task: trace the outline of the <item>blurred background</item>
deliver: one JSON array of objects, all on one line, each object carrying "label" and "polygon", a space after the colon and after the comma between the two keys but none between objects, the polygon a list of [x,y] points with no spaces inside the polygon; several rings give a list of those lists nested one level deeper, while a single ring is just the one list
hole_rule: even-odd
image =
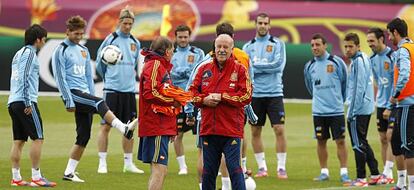
[{"label": "blurred background", "polygon": [[[396,17],[405,18],[409,27],[409,37],[414,38],[414,0],[317,0],[307,1],[268,0],[116,0],[0,0],[0,92],[8,95],[10,74],[10,64],[15,53],[23,44],[24,29],[35,23],[40,24],[48,30],[48,41],[38,55],[41,63],[40,82],[40,91],[53,94],[57,92],[51,70],[50,59],[54,49],[66,36],[65,31],[65,22],[70,16],[80,15],[88,21],[85,39],[82,43],[89,48],[93,60],[95,60],[97,48],[105,37],[117,28],[119,10],[128,5],[135,14],[135,22],[131,33],[140,40],[143,47],[148,47],[151,41],[155,36],[162,35],[167,36],[174,41],[174,28],[182,23],[192,27],[192,45],[202,48],[206,53],[210,51],[215,34],[215,27],[217,23],[226,22],[233,24],[235,31],[236,46],[240,47],[255,36],[255,21],[256,15],[262,12],[269,14],[271,21],[271,34],[280,38],[286,42],[287,62],[284,74],[285,98],[291,98],[306,99],[310,98],[304,86],[303,77],[303,65],[312,58],[309,43],[312,35],[318,32],[323,34],[327,37],[331,53],[343,57],[342,40],[346,33],[354,32],[359,35],[361,42],[361,50],[370,55],[371,51],[366,42],[366,31],[371,27],[380,27],[385,29],[387,22]],[[99,95],[102,89],[102,80],[95,75],[96,87]]]}]

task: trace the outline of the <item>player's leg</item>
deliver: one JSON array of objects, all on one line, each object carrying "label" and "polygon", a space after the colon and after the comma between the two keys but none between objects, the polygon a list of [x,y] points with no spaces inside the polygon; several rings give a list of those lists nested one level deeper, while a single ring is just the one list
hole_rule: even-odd
[{"label": "player's leg", "polygon": [[348,121],[348,129],[351,140],[352,148],[353,149],[355,158],[357,173],[356,179],[350,183],[348,184],[351,186],[367,186],[368,184],[365,178],[366,178],[366,172],[365,167],[366,159],[365,148],[361,142],[363,133],[361,131],[362,128],[358,122],[360,116],[356,116],[356,119]]},{"label": "player's leg", "polygon": [[76,182],[84,182],[84,180],[80,179],[76,171],[77,166],[88,143],[90,138],[91,133],[92,119],[92,113],[82,112],[82,109],[87,107],[83,105],[75,103],[76,107],[75,116],[76,126],[76,130],[77,134],[76,141],[71,150],[69,159],[64,173],[63,180],[66,180]]},{"label": "player's leg", "polygon": [[105,123],[105,120],[103,124],[102,122],[98,133],[98,149],[99,163],[97,172],[100,173],[106,173],[108,172],[107,167],[107,163],[106,159],[107,157],[108,139],[109,134],[111,127]]},{"label": "player's leg", "polygon": [[287,155],[286,151],[287,143],[285,135],[285,113],[284,108],[283,97],[273,97],[268,99],[267,110],[268,115],[271,122],[274,133],[276,137],[276,141],[275,142],[276,146],[277,166],[277,174],[279,179],[286,179],[288,178],[286,170],[286,161]]},{"label": "player's leg", "polygon": [[167,173],[168,157],[168,144],[170,140],[168,136],[149,136],[147,137],[141,137],[139,146],[138,155],[138,159],[145,163],[151,164],[151,172],[148,184],[148,189],[155,190],[161,190],[163,186],[164,180]]},{"label": "player's leg", "polygon": [[388,120],[383,117],[383,113],[385,110],[385,108],[377,108],[377,126],[379,134],[381,145],[381,155],[383,163],[383,171],[381,175],[381,178],[378,183],[381,184],[388,184],[394,181],[392,172],[394,163],[394,157],[392,154],[390,142],[391,137],[392,133],[392,126],[391,128],[389,127],[391,122],[391,120],[395,120],[394,116],[389,116]]},{"label": "player's leg", "polygon": [[324,181],[329,180],[329,173],[327,161],[328,160],[327,141],[330,137],[329,131],[329,127],[325,125],[325,123],[326,117],[317,116],[313,116],[314,129],[315,137],[317,140],[317,153],[319,161],[321,171],[319,176],[315,178],[314,177],[314,181]]},{"label": "player's leg", "polygon": [[401,146],[402,146],[401,133],[402,132],[400,127],[401,125],[401,120],[402,108],[396,108],[393,110],[394,114],[395,121],[394,123],[390,123],[390,126],[394,125],[393,126],[391,141],[391,146],[393,154],[395,157],[396,166],[397,170],[397,177],[398,175],[396,186],[394,187],[401,189],[405,188],[407,185],[407,168],[405,160]]},{"label": "player's leg", "polygon": [[225,190],[230,190],[231,188],[231,182],[228,170],[227,171],[226,159],[224,155],[223,155],[221,159],[220,168],[221,176],[222,188],[220,189]]},{"label": "player's leg", "polygon": [[176,155],[176,159],[179,165],[179,170],[178,175],[187,175],[188,171],[187,170],[187,165],[186,165],[184,152],[183,139],[184,133],[186,132],[187,128],[183,128],[187,126],[185,120],[186,122],[186,114],[183,112],[182,112],[177,115],[177,122],[178,134],[176,139],[174,142],[174,147]]},{"label": "player's leg", "polygon": [[414,106],[410,106],[408,107],[404,107],[402,108],[401,121],[400,129],[404,129],[405,133],[407,133],[403,137],[402,139],[406,164],[407,169],[408,185],[408,190],[414,190],[414,137]]},{"label": "player's leg", "polygon": [[335,141],[337,148],[337,157],[339,161],[340,167],[340,181],[343,183],[347,183],[351,182],[350,178],[349,177],[347,166],[348,156],[347,148],[345,138],[345,119],[343,115],[339,116],[336,116],[328,117],[328,126],[330,126],[331,131],[333,139]]},{"label": "player's leg", "polygon": [[374,184],[378,184],[380,178],[380,174],[378,168],[378,161],[376,160],[374,152],[369,144],[367,139],[368,131],[371,115],[360,115],[358,123],[360,123],[359,131],[360,131],[362,135],[360,136],[362,137],[361,141],[363,145],[361,146],[366,147],[363,149],[366,155],[366,162],[370,171],[371,176],[369,182],[369,184],[373,185]]},{"label": "player's leg", "polygon": [[12,176],[11,185],[14,186],[27,186],[29,183],[23,180],[20,171],[20,163],[22,151],[24,145],[28,138],[28,135],[25,133],[24,126],[20,120],[18,115],[23,113],[20,107],[20,110],[17,102],[11,103],[8,108],[9,114],[12,120],[13,140],[13,142],[10,154],[10,158],[12,166]]},{"label": "player's leg", "polygon": [[267,171],[267,165],[266,165],[264,149],[263,144],[261,137],[261,135],[262,129],[265,124],[266,120],[266,115],[265,98],[252,98],[252,100],[251,104],[253,108],[254,111],[258,117],[258,121],[255,125],[251,125],[251,131],[252,139],[251,141],[253,150],[258,167],[258,173],[254,176],[257,177],[264,177],[268,176]]},{"label": "player's leg", "polygon": [[222,139],[218,138],[218,136],[204,136],[202,137],[203,165],[202,187],[205,190],[216,189],[216,181],[218,170],[219,170],[220,162],[222,155],[224,143],[223,144]]},{"label": "player's leg", "polygon": [[[123,123],[127,123],[134,120],[137,116],[137,107],[136,98],[134,93],[122,93],[117,97],[118,99],[118,103],[117,108],[116,115]],[[123,160],[124,158],[124,163],[123,172],[129,172],[133,173],[142,174],[144,173],[144,171],[138,168],[133,162],[133,150],[134,138],[127,138],[126,136],[122,136],[122,145],[124,153]]]},{"label": "player's leg", "polygon": [[240,154],[241,142],[240,138],[223,137],[219,137],[224,139],[225,141],[224,147],[223,150],[227,167],[227,169],[230,175],[231,183],[231,189],[244,190],[246,189],[245,184],[244,175],[242,170],[240,166]]},{"label": "player's leg", "polygon": [[74,98],[75,104],[81,104],[83,105],[82,110],[83,108],[83,112],[89,111],[90,112],[97,113],[109,124],[117,129],[122,133],[129,139],[131,139],[138,122],[138,119],[135,119],[128,124],[123,123],[120,119],[118,119],[115,115],[109,108],[106,102],[101,98],[91,95],[87,93],[84,93],[78,90],[71,90],[72,97]]}]

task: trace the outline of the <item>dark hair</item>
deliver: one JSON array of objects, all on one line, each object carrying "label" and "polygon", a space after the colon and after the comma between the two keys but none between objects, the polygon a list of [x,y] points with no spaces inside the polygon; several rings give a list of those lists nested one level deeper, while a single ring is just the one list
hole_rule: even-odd
[{"label": "dark hair", "polygon": [[385,36],[384,32],[381,28],[375,27],[371,28],[370,28],[367,33],[370,34],[368,33],[373,33],[377,39],[380,39],[381,37],[383,38],[382,42],[385,42]]},{"label": "dark hair", "polygon": [[350,33],[346,34],[346,35],[344,39],[344,41],[353,41],[355,45],[359,45],[360,43],[360,41],[358,35],[355,33]]},{"label": "dark hair", "polygon": [[86,26],[86,22],[81,16],[77,15],[78,16],[73,16],[69,18],[66,22],[66,26],[69,31],[72,31],[80,29],[84,29]]},{"label": "dark hair", "polygon": [[162,56],[164,56],[167,50],[172,48],[173,47],[173,43],[167,38],[162,36],[157,36],[152,42],[150,46],[150,50],[151,50],[158,54]]},{"label": "dark hair", "polygon": [[327,42],[326,38],[320,33],[316,33],[312,36],[312,40],[321,39],[323,44],[326,44]]},{"label": "dark hair", "polygon": [[191,35],[191,31],[192,32],[190,28],[191,27],[189,27],[186,25],[181,25],[177,26],[177,27],[175,31],[175,36],[177,36],[177,32],[183,32],[188,31],[189,33],[189,35]]},{"label": "dark hair", "polygon": [[45,29],[41,26],[37,24],[33,24],[33,25],[26,29],[25,32],[25,45],[34,45],[37,39],[41,39],[45,37],[47,37],[47,33],[46,29]]},{"label": "dark hair", "polygon": [[397,31],[401,37],[407,37],[408,32],[408,28],[407,24],[404,20],[397,17],[398,18],[395,18],[387,24],[387,29],[391,32]]},{"label": "dark hair", "polygon": [[231,36],[232,38],[234,35],[234,29],[232,25],[230,23],[224,22],[225,23],[221,23],[216,26],[216,36],[218,36],[222,34],[227,34]]},{"label": "dark hair", "polygon": [[268,14],[263,12],[262,12],[258,14],[255,20],[255,23],[257,23],[257,18],[261,17],[262,18],[269,18],[269,23],[267,24],[270,24],[270,18]]}]

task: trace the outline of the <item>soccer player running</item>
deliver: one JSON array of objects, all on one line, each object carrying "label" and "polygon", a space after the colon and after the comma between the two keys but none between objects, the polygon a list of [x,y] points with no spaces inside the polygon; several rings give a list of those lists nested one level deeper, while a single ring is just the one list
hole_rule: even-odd
[{"label": "soccer player running", "polygon": [[327,42],[325,37],[321,34],[318,33],[313,35],[311,42],[311,47],[314,58],[307,63],[306,63],[304,71],[305,84],[312,97],[312,111],[315,136],[317,140],[317,152],[321,169],[320,175],[313,180],[318,181],[324,181],[329,180],[328,159],[327,141],[332,135],[332,139],[336,142],[337,150],[337,154],[340,164],[340,179],[342,183],[350,182],[347,167],[347,152],[345,140],[345,128],[344,107],[344,103],[346,99],[346,90],[347,70],[344,61],[338,56],[332,55],[327,52]]},{"label": "soccer player running", "polygon": [[[103,78],[104,84],[104,98],[108,106],[121,121],[125,123],[132,120],[137,117],[137,107],[135,95],[137,91],[135,78],[137,73],[136,71],[139,57],[140,43],[131,33],[132,26],[134,22],[134,13],[126,7],[120,11],[119,20],[119,26],[117,30],[111,34],[108,35],[102,43],[97,54],[97,73]],[[98,173],[107,173],[107,163],[106,161],[108,145],[108,137],[111,126],[104,120],[102,120],[101,127],[98,136],[98,148],[99,162]],[[134,142],[133,138],[129,139],[125,137],[122,140],[122,145],[124,152],[124,163],[123,172],[140,173],[144,173],[144,171],[137,168],[133,162],[133,146]],[[102,49],[109,45],[114,45],[120,48],[123,58],[120,62],[114,65],[107,65],[102,62],[100,54]]]},{"label": "soccer player running", "polygon": [[395,124],[392,135],[391,142],[392,150],[396,160],[398,179],[396,186],[391,189],[398,190],[407,189],[406,178],[408,173],[408,190],[414,190],[414,110],[414,42],[408,38],[408,31],[407,23],[403,20],[399,18],[395,18],[387,24],[388,39],[398,48],[394,54],[394,89],[391,98],[391,103],[396,105],[396,109],[397,115]]},{"label": "soccer player running", "polygon": [[283,88],[282,77],[284,68],[286,64],[286,55],[284,42],[278,38],[269,34],[270,26],[270,17],[265,13],[260,13],[256,18],[256,37],[244,45],[243,49],[249,56],[253,69],[253,74],[254,88],[252,102],[251,104],[255,113],[258,117],[258,123],[251,126],[252,134],[252,145],[258,167],[258,172],[254,177],[266,177],[268,174],[265,158],[264,148],[261,135],[263,127],[266,121],[266,115],[268,115],[274,132],[276,137],[277,175],[279,179],[287,179],[288,177],[286,170],[286,142],[284,125],[285,119],[285,114],[283,100]]},{"label": "soccer player running", "polygon": [[[235,61],[232,51],[234,44],[232,37],[226,34],[222,34],[217,37],[215,41],[215,54],[213,60],[206,64],[201,65],[190,87],[190,91],[194,93],[194,104],[201,109],[202,116],[200,134],[202,138],[203,166],[202,190],[212,190],[216,188],[216,179],[221,159],[223,152],[226,159],[227,168],[230,174],[232,189],[236,189],[241,190],[245,189],[244,177],[243,172],[240,166],[240,141],[243,136],[243,130],[244,112],[243,107],[249,103],[251,98],[251,83],[249,78],[247,69],[242,65]],[[231,118],[227,117],[230,114],[236,116]]]},{"label": "soccer player running", "polygon": [[106,103],[103,99],[94,96],[94,85],[92,76],[92,72],[90,60],[90,54],[87,48],[79,43],[83,37],[86,25],[86,21],[81,16],[73,16],[68,19],[66,23],[67,28],[66,33],[67,37],[54,51],[52,57],[52,66],[54,77],[66,108],[67,112],[74,112],[76,124],[76,129],[77,135],[75,144],[72,148],[66,169],[64,173],[63,180],[78,182],[84,182],[75,171],[90,138],[93,114],[98,113],[106,122],[111,124],[111,126],[116,128],[128,138],[132,138],[133,132],[137,124],[137,118],[128,124],[121,122],[108,107]]},{"label": "soccer player running", "polygon": [[347,185],[365,187],[369,184],[366,179],[366,164],[367,164],[371,173],[371,177],[370,182],[376,183],[379,178],[378,164],[371,147],[368,143],[367,137],[370,118],[374,110],[374,97],[372,69],[368,58],[366,54],[360,51],[360,41],[358,35],[354,33],[348,33],[344,39],[344,44],[345,54],[347,58],[351,59],[351,69],[347,83],[347,102],[349,103],[347,117],[348,122],[347,122],[353,150],[355,155],[357,174],[357,178]]},{"label": "soccer player running", "polygon": [[[40,163],[41,151],[44,138],[43,133],[43,126],[41,116],[37,104],[39,80],[39,62],[36,54],[38,50],[42,48],[45,43],[47,35],[47,31],[39,25],[35,24],[25,30],[25,46],[18,51],[13,58],[11,67],[10,90],[10,94],[8,100],[8,110],[12,120],[13,138],[13,143],[11,151],[12,175],[11,186],[55,187],[57,183],[48,181],[41,173],[40,168]],[[30,183],[22,179],[20,172],[20,161],[23,147],[29,136],[33,140],[30,150],[30,156],[32,167],[32,177]]]},{"label": "soccer player running", "polygon": [[[202,61],[204,57],[204,52],[199,48],[190,45],[189,42],[190,42],[191,30],[188,26],[184,25],[179,25],[175,31],[175,38],[177,47],[172,58],[171,62],[173,66],[171,73],[171,78],[173,85],[181,88],[185,89],[189,79],[191,72],[196,64]],[[197,108],[192,106],[184,113],[184,106],[181,113],[177,115],[177,121],[178,135],[174,142],[174,147],[176,155],[177,160],[179,165],[179,170],[178,175],[187,175],[188,172],[184,152],[183,139],[184,133],[190,130],[195,134],[197,133],[196,126]]]},{"label": "soccer player running", "polygon": [[143,71],[140,78],[139,103],[139,133],[140,141],[138,153],[138,159],[145,163],[151,164],[151,173],[148,186],[148,190],[162,190],[164,181],[167,172],[168,158],[168,145],[169,141],[174,139],[177,134],[176,117],[153,111],[153,105],[160,106],[176,107],[181,107],[180,103],[172,98],[162,95],[161,91],[164,86],[172,85],[170,73],[173,66],[170,61],[174,53],[174,47],[171,41],[164,37],[158,37],[152,42],[149,50],[143,50],[141,54],[145,56]]},{"label": "soccer player running", "polygon": [[392,155],[390,143],[393,125],[389,125],[390,117],[391,115],[391,123],[394,118],[391,114],[392,108],[393,107],[390,100],[393,84],[393,74],[394,63],[392,59],[393,50],[389,47],[385,45],[385,38],[384,31],[381,29],[376,27],[374,28],[370,28],[367,33],[367,43],[374,53],[370,58],[373,74],[377,87],[376,103],[377,109],[377,131],[378,129],[381,145],[381,155],[384,165],[384,169],[381,175],[381,179],[376,183],[381,184],[385,184],[394,183],[393,174],[394,156]]}]

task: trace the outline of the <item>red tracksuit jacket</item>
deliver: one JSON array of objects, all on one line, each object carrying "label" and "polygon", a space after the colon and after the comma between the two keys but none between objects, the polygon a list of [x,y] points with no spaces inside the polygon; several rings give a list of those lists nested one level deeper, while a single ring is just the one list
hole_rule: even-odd
[{"label": "red tracksuit jacket", "polygon": [[[248,76],[248,72],[243,65],[237,62],[232,55],[226,62],[221,70],[219,69],[218,64],[215,59],[210,62],[200,66],[189,90],[194,93],[194,102],[197,107],[201,108],[201,114],[202,114],[200,134],[201,136],[210,135],[217,135],[241,138],[243,137],[244,121],[244,106],[250,103],[251,99],[252,87],[251,82]],[[221,93],[221,102],[214,108],[203,105],[203,99],[211,93]]]},{"label": "red tracksuit jacket", "polygon": [[139,105],[139,128],[138,133],[139,137],[149,136],[172,135],[177,135],[176,118],[175,116],[168,116],[161,113],[156,113],[152,110],[151,105],[152,104],[163,106],[172,106],[175,99],[163,96],[160,92],[166,83],[170,85],[172,84],[170,77],[170,72],[173,65],[164,58],[152,52],[143,50],[141,54],[145,56],[145,61],[142,73],[140,78]]}]

